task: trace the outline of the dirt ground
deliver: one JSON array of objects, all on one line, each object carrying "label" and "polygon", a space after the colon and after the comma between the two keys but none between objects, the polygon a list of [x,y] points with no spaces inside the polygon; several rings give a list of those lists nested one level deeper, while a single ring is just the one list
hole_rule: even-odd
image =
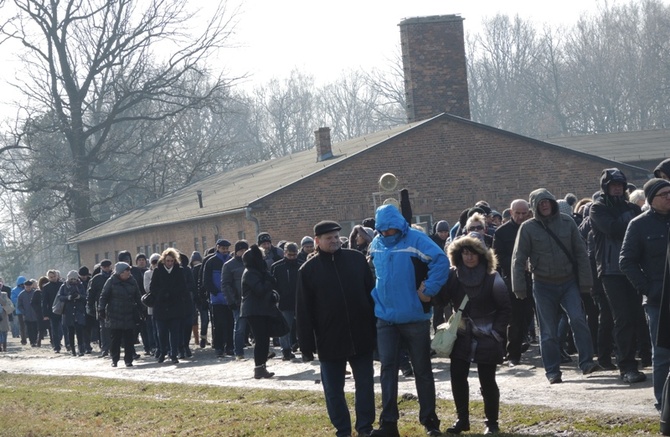
[{"label": "dirt ground", "polygon": [[[38,349],[20,345],[18,339],[9,338],[8,352],[0,353],[0,370],[11,373],[51,375],[58,374],[125,379],[150,382],[166,382],[240,387],[299,390],[321,390],[318,362],[304,363],[298,359],[288,362],[275,358],[268,361],[268,370],[276,373],[273,379],[253,380],[253,367],[252,350],[248,348],[245,352],[247,359],[239,362],[229,357],[218,359],[211,348],[201,349],[195,346],[193,357],[174,365],[168,361],[159,365],[155,360],[142,354],[141,347],[136,348],[142,356],[132,368],[125,368],[121,360],[118,368],[112,368],[110,359],[99,358],[95,348],[93,354],[75,358],[64,351],[59,354],[54,353],[47,344]],[[524,355],[520,365],[512,368],[502,364],[497,373],[497,380],[500,387],[502,407],[506,404],[540,405],[565,410],[591,411],[613,414],[659,416],[654,407],[651,380],[651,369],[641,369],[649,376],[646,382],[631,385],[623,383],[618,377],[618,371],[604,371],[585,376],[578,371],[576,355],[571,363],[563,366],[563,384],[550,385],[546,380],[539,356],[539,347],[533,346]],[[432,360],[438,398],[452,399],[449,381],[449,360],[436,358]],[[399,376],[399,394],[416,394],[413,378]],[[475,365],[470,374],[471,400],[481,400]],[[379,379],[379,363],[375,363],[376,392],[380,392]],[[440,412],[446,421],[450,421],[454,412]],[[346,385],[347,390],[353,391],[353,380],[348,377]],[[277,355],[281,355],[278,348],[274,348]]]}]

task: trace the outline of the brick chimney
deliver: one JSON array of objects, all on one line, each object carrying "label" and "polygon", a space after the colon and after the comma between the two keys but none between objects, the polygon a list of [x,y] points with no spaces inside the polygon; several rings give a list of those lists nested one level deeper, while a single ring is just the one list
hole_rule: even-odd
[{"label": "brick chimney", "polygon": [[463,18],[457,15],[434,16],[409,18],[400,22],[401,44],[405,82],[408,121],[413,122],[429,118],[444,112],[469,119],[470,114],[463,23]]},{"label": "brick chimney", "polygon": [[331,140],[330,131],[330,127],[322,127],[315,131],[315,142],[317,154],[317,162],[323,161],[329,159],[333,157]]}]

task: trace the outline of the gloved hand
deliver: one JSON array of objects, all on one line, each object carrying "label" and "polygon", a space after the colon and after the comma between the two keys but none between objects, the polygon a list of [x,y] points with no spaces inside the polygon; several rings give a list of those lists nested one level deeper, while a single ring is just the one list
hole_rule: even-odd
[{"label": "gloved hand", "polygon": [[310,362],[314,360],[314,356],[313,353],[309,352],[303,352],[302,354],[302,358],[303,362]]},{"label": "gloved hand", "polygon": [[78,293],[74,293],[70,295],[70,296],[72,300],[76,300],[79,299],[80,295]]},{"label": "gloved hand", "polygon": [[104,311],[100,311],[99,314],[99,319],[102,320],[106,319],[106,312]]}]

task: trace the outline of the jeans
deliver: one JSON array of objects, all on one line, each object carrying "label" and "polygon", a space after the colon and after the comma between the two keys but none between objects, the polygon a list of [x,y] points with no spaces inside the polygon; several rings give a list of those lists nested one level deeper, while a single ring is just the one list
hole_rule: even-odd
[{"label": "jeans", "polygon": [[377,333],[378,351],[381,364],[381,374],[380,378],[382,394],[382,412],[380,416],[380,422],[397,422],[399,418],[397,402],[398,386],[399,360],[401,345],[406,345],[414,371],[415,382],[420,408],[419,415],[420,423],[425,425],[437,422],[437,416],[435,410],[435,386],[430,357],[430,320],[400,324],[395,324],[378,318],[377,323]]},{"label": "jeans", "polygon": [[295,311],[286,310],[282,310],[281,312],[289,327],[291,328],[287,334],[283,336],[279,339],[282,351],[291,350],[292,343],[291,342],[292,328],[294,325],[294,319]]},{"label": "jeans", "polygon": [[178,355],[181,342],[182,330],[180,329],[182,325],[182,318],[172,318],[165,320],[156,320],[158,331],[160,354],[162,356],[168,355],[168,350],[170,358],[175,359]]},{"label": "jeans", "polygon": [[247,328],[248,326],[246,318],[240,318],[240,309],[236,310],[233,310],[234,322],[234,353],[236,357],[244,356],[244,349],[246,341],[247,335]]},{"label": "jeans", "polygon": [[351,419],[344,392],[346,365],[349,361],[353,374],[355,385],[355,407],[356,417],[355,428],[357,432],[364,434],[370,433],[375,419],[374,374],[372,352],[356,355],[347,359],[333,360],[320,360],[321,377],[328,414],[331,422],[337,431],[336,436],[348,436],[352,434]]},{"label": "jeans", "polygon": [[660,308],[655,306],[645,305],[644,309],[646,313],[648,322],[652,348],[652,375],[654,394],[657,403],[660,407],[663,393],[663,387],[670,370],[670,349],[656,346],[658,324],[659,322]]},{"label": "jeans", "polygon": [[636,371],[638,367],[636,359],[636,317],[640,303],[637,292],[625,276],[619,275],[606,275],[602,277],[602,282],[610,307],[614,322],[613,336],[617,347],[617,362],[619,369],[622,374],[630,371]]},{"label": "jeans", "polygon": [[51,330],[51,335],[50,340],[53,350],[57,352],[61,351],[61,342],[63,337],[62,320],[62,315],[52,314],[50,318]]},{"label": "jeans", "polygon": [[593,347],[590,330],[587,324],[579,289],[575,280],[570,280],[560,284],[547,283],[535,280],[533,284],[533,289],[540,331],[540,349],[546,377],[550,378],[561,375],[560,365],[561,359],[558,330],[559,318],[563,310],[567,316],[569,324],[572,330],[575,345],[579,354],[579,367],[583,370],[588,369],[593,363]]}]

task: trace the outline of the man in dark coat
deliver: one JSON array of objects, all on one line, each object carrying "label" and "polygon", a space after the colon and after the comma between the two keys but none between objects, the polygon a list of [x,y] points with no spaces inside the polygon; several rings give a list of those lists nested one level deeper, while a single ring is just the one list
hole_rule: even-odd
[{"label": "man in dark coat", "polygon": [[234,256],[223,264],[221,279],[221,288],[223,292],[234,317],[234,353],[237,360],[244,360],[244,348],[247,338],[247,319],[240,317],[240,310],[242,295],[241,280],[245,267],[241,256],[249,249],[249,243],[245,240],[238,240],[234,246]]},{"label": "man in dark coat", "polygon": [[59,353],[61,349],[61,340],[63,339],[62,316],[58,314],[54,314],[52,310],[53,304],[61,285],[60,278],[57,270],[52,269],[47,271],[47,277],[49,282],[43,286],[43,315],[49,319],[51,332],[50,341],[54,352]]},{"label": "man in dark coat", "polygon": [[373,301],[370,293],[374,287],[372,274],[363,254],[355,250],[342,249],[339,234],[341,227],[337,222],[323,221],[314,226],[317,254],[308,259],[299,270],[296,303],[297,330],[304,362],[314,360],[314,352],[319,354],[321,376],[329,417],[339,436],[352,435],[351,420],[344,393],[344,385],[347,361],[351,367],[355,382],[356,431],[361,435],[370,434],[375,418],[373,379],[373,352],[376,332]]},{"label": "man in dark coat", "polygon": [[88,315],[95,317],[99,324],[100,330],[100,345],[101,353],[100,357],[105,357],[109,355],[110,336],[110,332],[103,319],[99,317],[99,300],[104,285],[112,273],[112,262],[108,259],[103,259],[100,263],[100,272],[94,275],[89,282],[87,293],[86,311]]},{"label": "man in dark coat", "polygon": [[291,337],[295,336],[294,321],[295,315],[297,282],[298,270],[302,263],[298,259],[298,245],[292,242],[288,242],[285,246],[284,255],[284,259],[276,262],[272,265],[271,274],[275,280],[277,288],[280,298],[278,306],[290,329],[289,333],[279,338],[284,361],[289,361],[296,357],[292,352],[292,344]]}]

